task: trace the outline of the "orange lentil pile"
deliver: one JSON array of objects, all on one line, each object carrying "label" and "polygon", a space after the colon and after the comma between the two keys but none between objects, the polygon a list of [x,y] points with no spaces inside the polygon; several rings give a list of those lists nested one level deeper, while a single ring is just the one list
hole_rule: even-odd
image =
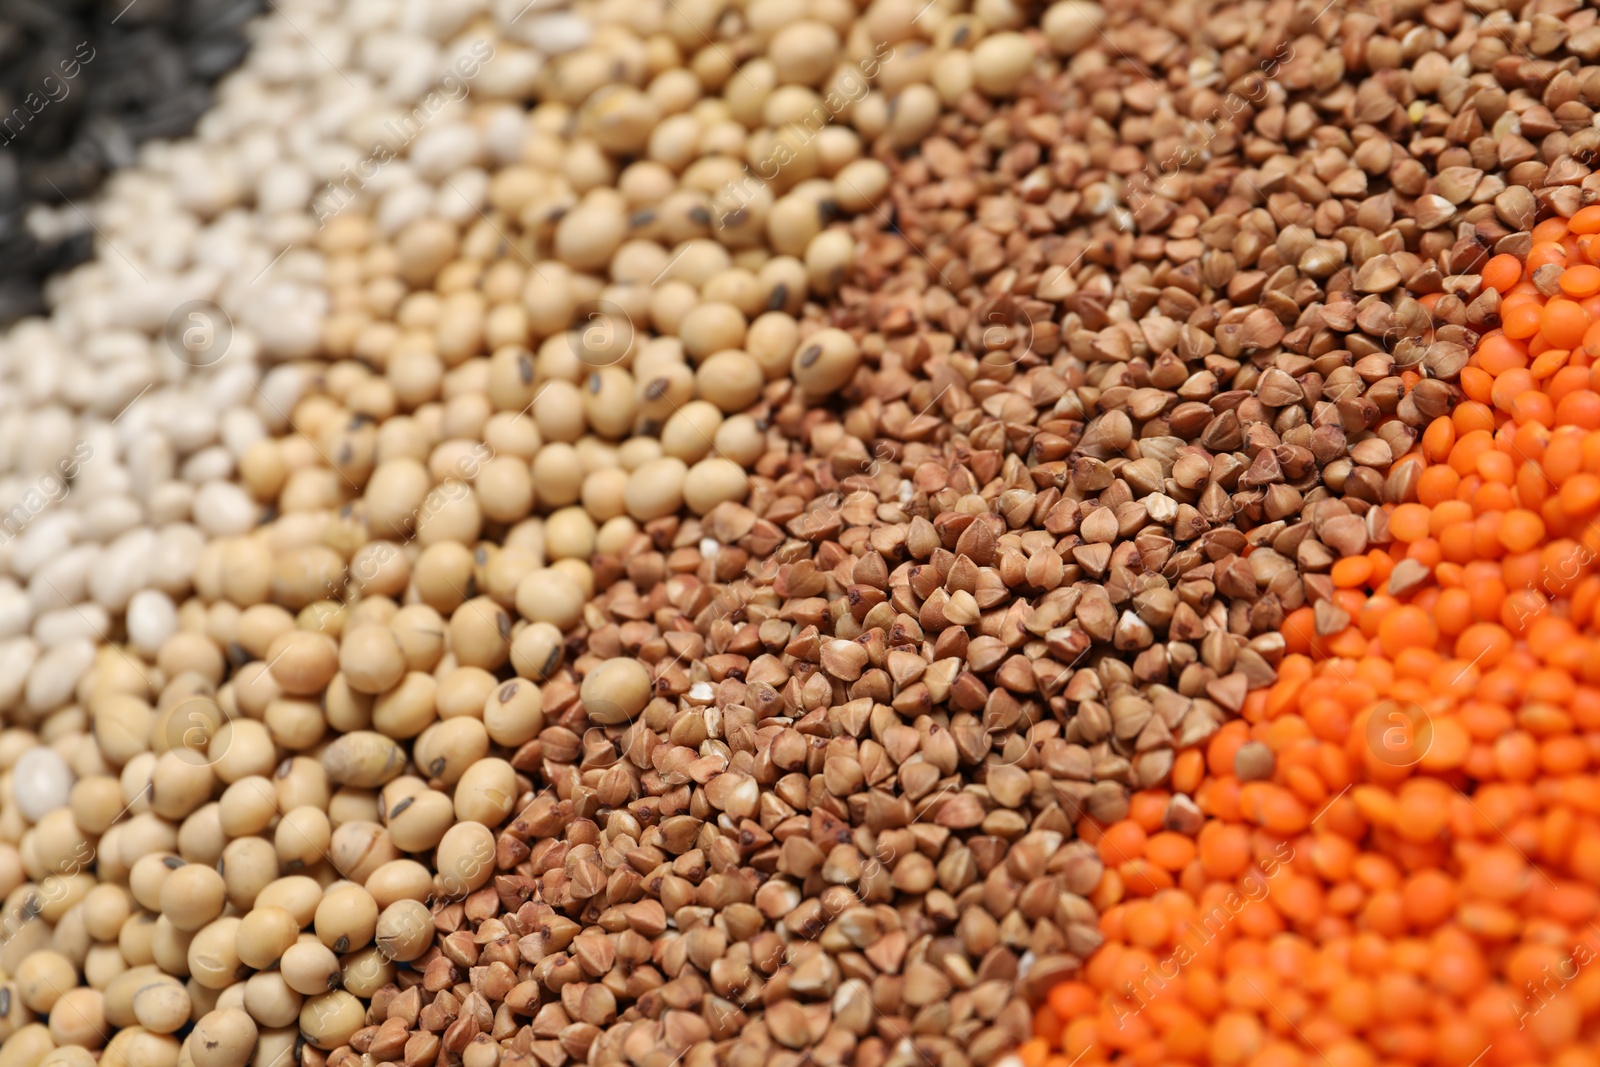
[{"label": "orange lentil pile", "polygon": [[1414,501],[1383,505],[1392,542],[1332,566],[1332,600],[1352,621],[1342,632],[1318,637],[1309,606],[1284,621],[1289,651],[1274,686],[1250,695],[1240,717],[1176,760],[1168,789],[1137,793],[1123,822],[1081,826],[1108,866],[1095,896],[1106,940],[1077,980],[1056,987],[1036,1013],[1036,1037],[1018,1052],[1025,1067],[1102,1063],[1363,1067],[1397,1064],[1582,1067],[1600,1064],[1600,541],[1600,206],[1537,225],[1526,259],[1498,254],[1483,266],[1481,284],[1501,294],[1501,328],[1483,335],[1458,381],[1461,398],[1396,465],[1414,464]]}]

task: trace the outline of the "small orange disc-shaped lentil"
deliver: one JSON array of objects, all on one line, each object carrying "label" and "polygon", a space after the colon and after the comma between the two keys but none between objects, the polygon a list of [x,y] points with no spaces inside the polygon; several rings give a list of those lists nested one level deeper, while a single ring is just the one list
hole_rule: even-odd
[{"label": "small orange disc-shaped lentil", "polygon": [[1554,424],[1576,426],[1589,430],[1600,429],[1600,394],[1587,389],[1573,391],[1562,397],[1555,406],[1553,414]]},{"label": "small orange disc-shaped lentil", "polygon": [[1499,617],[1502,625],[1516,634],[1523,634],[1530,624],[1549,611],[1549,601],[1540,591],[1530,588],[1522,588],[1508,594],[1501,607]]},{"label": "small orange disc-shaped lentil", "polygon": [[1170,802],[1170,795],[1162,789],[1141,790],[1130,797],[1128,818],[1135,822],[1148,833],[1154,833],[1162,829],[1165,821],[1165,814]]},{"label": "small orange disc-shaped lentil", "polygon": [[1380,1063],[1372,1049],[1365,1043],[1354,1038],[1344,1038],[1318,1044],[1322,1051],[1318,1059],[1328,1067],[1380,1067]]},{"label": "small orange disc-shaped lentil", "polygon": [[1249,865],[1251,857],[1249,832],[1243,827],[1215,821],[1205,823],[1198,837],[1197,842],[1200,861],[1208,876],[1214,879],[1233,879],[1243,873]]},{"label": "small orange disc-shaped lentil", "polygon": [[1430,516],[1430,532],[1436,537],[1451,528],[1470,523],[1475,515],[1471,506],[1467,501],[1453,499],[1440,502],[1433,506]]},{"label": "small orange disc-shaped lentil", "polygon": [[1485,429],[1464,430],[1453,449],[1449,459],[1449,466],[1464,478],[1476,473],[1478,460],[1485,454],[1494,450],[1494,441],[1492,435]]},{"label": "small orange disc-shaped lentil", "polygon": [[1472,602],[1475,619],[1485,622],[1501,620],[1507,592],[1505,585],[1497,573],[1472,578],[1465,584]]},{"label": "small orange disc-shaped lentil", "polygon": [[[1530,585],[1538,580],[1541,567],[1539,552],[1530,550],[1521,552],[1514,552],[1504,557],[1501,562],[1502,579],[1509,588]],[[1511,520],[1514,526],[1516,520]]]},{"label": "small orange disc-shaped lentil", "polygon": [[[1255,967],[1236,958],[1229,961],[1229,973],[1223,978],[1223,993],[1225,1001],[1230,1007],[1260,1012],[1268,1008],[1267,990],[1276,984],[1271,974],[1263,968]],[[1239,943],[1240,949],[1247,946]]]},{"label": "small orange disc-shaped lentil", "polygon": [[1536,388],[1536,384],[1530,372],[1523,369],[1513,369],[1497,377],[1491,391],[1491,398],[1496,408],[1502,412],[1511,413],[1515,401],[1519,396]]},{"label": "small orange disc-shaped lentil", "polygon": [[1536,224],[1530,234],[1531,241],[1535,244],[1543,244],[1549,242],[1559,242],[1570,234],[1580,232],[1573,229],[1571,220],[1553,217]]},{"label": "small orange disc-shaped lentil", "polygon": [[1289,768],[1285,771],[1285,784],[1294,794],[1307,804],[1318,807],[1325,803],[1328,796],[1328,789],[1317,773],[1309,768],[1297,766]]},{"label": "small orange disc-shaped lentil", "polygon": [[1213,1022],[1207,1061],[1227,1067],[1245,1064],[1259,1052],[1263,1044],[1264,1034],[1260,1020],[1255,1014],[1245,1011],[1226,1011]]},{"label": "small orange disc-shaped lentil", "polygon": [[1331,887],[1326,895],[1325,910],[1332,917],[1355,915],[1363,906],[1366,899],[1366,892],[1360,885],[1352,881],[1345,881]]},{"label": "small orange disc-shaped lentil", "polygon": [[1495,904],[1465,902],[1458,908],[1457,922],[1467,931],[1484,940],[1501,941],[1515,936],[1522,926],[1522,919],[1515,910]]},{"label": "small orange disc-shaped lentil", "polygon": [[1366,556],[1373,566],[1372,584],[1376,585],[1387,581],[1391,574],[1397,561],[1398,550],[1396,546],[1391,545],[1388,550],[1378,547],[1370,548]]},{"label": "small orange disc-shaped lentil", "polygon": [[1400,605],[1386,613],[1379,625],[1378,638],[1386,654],[1393,657],[1405,648],[1420,647],[1431,648],[1438,642],[1438,628],[1426,612],[1412,605]]},{"label": "small orange disc-shaped lentil", "polygon": [[1220,778],[1214,777],[1206,779],[1196,791],[1195,796],[1196,803],[1204,813],[1215,818],[1238,822],[1240,818],[1239,800],[1240,784],[1237,779],[1230,776]]},{"label": "small orange disc-shaped lentil", "polygon": [[1591,234],[1600,233],[1600,205],[1581,208],[1565,221],[1569,232],[1577,234]]},{"label": "small orange disc-shaped lentil", "polygon": [[1301,655],[1309,654],[1318,643],[1318,637],[1315,631],[1315,613],[1311,607],[1300,607],[1289,613],[1284,620],[1280,630],[1285,640],[1286,651],[1292,654]]},{"label": "small orange disc-shaped lentil", "polygon": [[1148,839],[1143,828],[1130,820],[1122,820],[1107,828],[1100,841],[1098,851],[1103,862],[1109,866],[1119,865],[1142,856]]},{"label": "small orange disc-shaped lentil", "polygon": [[1583,836],[1574,841],[1568,863],[1572,873],[1590,884],[1600,882],[1600,839],[1593,836]]},{"label": "small orange disc-shaped lentil", "polygon": [[[1395,656],[1394,669],[1397,680],[1392,695],[1399,699],[1412,699],[1411,693],[1402,691],[1405,680],[1415,681],[1430,679],[1444,658],[1433,648],[1414,647],[1405,649]],[[1424,692],[1424,699],[1433,694]],[[1420,603],[1415,606],[1423,607]]]},{"label": "small orange disc-shaped lentil", "polygon": [[1542,309],[1538,305],[1531,303],[1525,303],[1503,312],[1502,328],[1506,336],[1515,340],[1525,340],[1540,334],[1543,323]]},{"label": "small orange disc-shaped lentil", "polygon": [[1586,366],[1564,366],[1555,373],[1544,387],[1553,400],[1558,403],[1568,395],[1574,392],[1594,389],[1594,385],[1591,381],[1592,370]]},{"label": "small orange disc-shaped lentil", "polygon": [[1268,899],[1276,906],[1283,916],[1298,929],[1305,929],[1314,925],[1321,918],[1324,908],[1324,894],[1321,884],[1314,878],[1281,873],[1274,881],[1274,892]]},{"label": "small orange disc-shaped lentil", "polygon": [[1548,301],[1541,314],[1539,336],[1554,347],[1570,349],[1580,344],[1590,324],[1588,317],[1581,306],[1572,300],[1557,298]]},{"label": "small orange disc-shaped lentil", "polygon": [[1584,772],[1592,762],[1587,744],[1579,738],[1566,737],[1547,740],[1540,747],[1539,759],[1542,773],[1559,778],[1563,778]]},{"label": "small orange disc-shaped lentil", "polygon": [[1376,1018],[1376,1006],[1372,987],[1369,983],[1358,978],[1346,978],[1331,989],[1324,1005],[1333,1019],[1348,1029],[1359,1031],[1364,1029]]},{"label": "small orange disc-shaped lentil", "polygon": [[1171,778],[1172,787],[1176,791],[1192,794],[1199,784],[1204,774],[1204,758],[1198,750],[1190,749],[1181,753],[1175,758]]},{"label": "small orange disc-shaped lentil", "polygon": [[1561,509],[1569,515],[1576,517],[1585,517],[1600,509],[1600,477],[1584,472],[1572,476],[1560,487],[1559,498]]},{"label": "small orange disc-shaped lentil", "polygon": [[[1476,700],[1461,705],[1458,712],[1459,720],[1476,741],[1492,740],[1514,727],[1514,718],[1501,703],[1489,703],[1500,698],[1503,685],[1508,681],[1512,689],[1512,699],[1521,686],[1521,677],[1515,671],[1500,669],[1486,673],[1479,687]],[[1502,796],[1494,789],[1485,786],[1485,792],[1491,796]]]},{"label": "small orange disc-shaped lentil", "polygon": [[1550,351],[1562,351],[1558,347],[1553,345],[1543,335],[1538,335],[1526,341],[1531,361]]},{"label": "small orange disc-shaped lentil", "polygon": [[1489,845],[1466,861],[1462,876],[1462,887],[1468,894],[1481,900],[1502,903],[1518,900],[1526,894],[1532,883],[1533,875],[1521,853],[1509,845]]},{"label": "small orange disc-shaped lentil", "polygon": [[1442,416],[1430,422],[1422,437],[1423,452],[1432,463],[1439,463],[1446,460],[1456,440],[1456,433],[1453,420],[1447,416]]},{"label": "small orange disc-shaped lentil", "polygon": [[1566,295],[1579,299],[1600,294],[1600,267],[1584,264],[1570,267],[1564,271],[1557,283]]},{"label": "small orange disc-shaped lentil", "polygon": [[1579,1008],[1572,998],[1556,997],[1547,1003],[1528,1020],[1529,1032],[1541,1047],[1547,1050],[1562,1048],[1578,1038],[1583,1021]]},{"label": "small orange disc-shaped lentil", "polygon": [[1541,267],[1552,264],[1565,267],[1568,259],[1567,249],[1557,240],[1536,241],[1527,257],[1526,268],[1530,275]]},{"label": "small orange disc-shaped lentil", "polygon": [[1483,283],[1503,294],[1507,292],[1521,280],[1523,269],[1521,261],[1514,255],[1503,253],[1491,258],[1482,269],[1481,276]]},{"label": "small orange disc-shaped lentil", "polygon": [[1530,781],[1539,772],[1539,753],[1537,743],[1531,735],[1521,730],[1514,730],[1496,739],[1493,747],[1498,777],[1507,781]]},{"label": "small orange disc-shaped lentil", "polygon": [[[1534,424],[1550,427],[1556,424],[1556,406],[1545,393],[1531,388],[1515,395],[1509,404],[1508,412],[1519,425]],[[1531,376],[1531,372],[1518,372],[1526,373]]]},{"label": "small orange disc-shaped lentil", "polygon": [[[1566,367],[1571,357],[1571,351],[1562,349],[1552,349],[1539,355],[1528,368],[1535,380],[1540,381],[1545,381]],[[1589,331],[1593,333],[1593,325]],[[1586,339],[1590,333],[1586,333]]]},{"label": "small orange disc-shaped lentil", "polygon": [[1219,777],[1231,775],[1233,770],[1235,757],[1238,751],[1248,740],[1248,728],[1246,724],[1235,721],[1225,725],[1212,736],[1206,747],[1207,764],[1212,774]]},{"label": "small orange disc-shaped lentil", "polygon": [[1420,475],[1417,482],[1417,491],[1418,501],[1426,506],[1433,507],[1446,501],[1454,499],[1455,492],[1460,483],[1460,475],[1448,465],[1436,465],[1426,468]]},{"label": "small orange disc-shaped lentil", "polygon": [[1407,879],[1402,888],[1402,907],[1407,922],[1415,929],[1428,930],[1447,920],[1455,911],[1457,904],[1457,885],[1454,879],[1444,872],[1436,869],[1419,871]]},{"label": "small orange disc-shaped lentil", "polygon": [[[1061,1041],[1063,1051],[1077,1063],[1086,1063],[1096,1060],[1092,1054],[1097,1044],[1104,1045],[1106,1033],[1114,1033],[1119,1029],[1108,1010],[1104,1022],[1092,1015],[1080,1016],[1069,1021],[1063,1031]],[[1104,1062],[1103,1056],[1096,1062]]]},{"label": "small orange disc-shaped lentil", "polygon": [[1470,626],[1458,637],[1455,647],[1456,656],[1474,663],[1481,669],[1492,668],[1504,660],[1512,649],[1512,636],[1503,626],[1488,622],[1479,622]]},{"label": "small orange disc-shaped lentil", "polygon": [[[1428,681],[1429,694],[1448,700],[1455,700],[1467,698],[1476,691],[1479,680],[1479,671],[1475,665],[1459,659],[1441,657],[1437,669]],[[1441,707],[1439,719],[1449,709]]]},{"label": "small orange disc-shaped lentil", "polygon": [[1397,506],[1389,516],[1389,529],[1392,536],[1399,540],[1409,543],[1421,540],[1429,535],[1429,523],[1430,511],[1426,506],[1416,503],[1405,503]]},{"label": "small orange disc-shaped lentil", "polygon": [[1414,975],[1391,970],[1379,976],[1375,988],[1377,1002],[1382,1016],[1389,1022],[1419,1018],[1428,1010],[1430,999],[1426,990]]},{"label": "small orange disc-shaped lentil", "polygon": [[[1549,542],[1540,552],[1540,563],[1543,571],[1549,580],[1549,588],[1558,595],[1573,597],[1595,558],[1591,551],[1576,541],[1566,538],[1560,538]],[[1569,616],[1574,619],[1587,618],[1575,604]]]},{"label": "small orange disc-shaped lentil", "polygon": [[1484,406],[1491,400],[1495,376],[1479,367],[1468,366],[1461,369],[1457,378],[1462,390],[1471,402]]},{"label": "small orange disc-shaped lentil", "polygon": [[[1490,512],[1501,513],[1514,510],[1517,500],[1511,486],[1497,481],[1486,481],[1473,493],[1470,503],[1473,510],[1480,517]],[[1497,452],[1490,455],[1505,458],[1503,454]],[[1480,465],[1489,457],[1480,457]],[[1498,522],[1493,528],[1498,528]]]},{"label": "small orange disc-shaped lentil", "polygon": [[1538,906],[1547,915],[1564,925],[1580,926],[1591,921],[1600,909],[1600,895],[1594,888],[1572,880],[1556,879],[1554,884],[1535,884]]},{"label": "small orange disc-shaped lentil", "polygon": [[1464,589],[1456,588],[1443,590],[1434,604],[1432,615],[1442,634],[1452,637],[1458,635],[1473,622],[1470,595]]},{"label": "small orange disc-shaped lentil", "polygon": [[1492,382],[1485,386],[1483,401],[1473,400],[1457,405],[1449,417],[1455,428],[1458,436],[1478,431],[1491,433],[1497,428],[1497,419],[1493,409],[1487,403]]},{"label": "small orange disc-shaped lentil", "polygon": [[1420,761],[1420,766],[1427,770],[1439,771],[1457,768],[1464,763],[1471,749],[1472,739],[1458,720],[1452,717],[1439,716],[1434,718],[1430,742]]},{"label": "small orange disc-shaped lentil", "polygon": [[1518,466],[1515,485],[1518,502],[1523,506],[1531,509],[1540,507],[1553,491],[1545,476],[1541,465],[1538,461],[1527,461]]},{"label": "small orange disc-shaped lentil", "polygon": [[1068,1020],[1087,1014],[1098,1006],[1098,997],[1089,986],[1081,982],[1066,982],[1054,987],[1047,996],[1047,1002],[1058,1018]]},{"label": "small orange disc-shaped lentil", "polygon": [[1163,946],[1171,934],[1171,924],[1164,911],[1147,901],[1137,900],[1129,903],[1124,920],[1125,935],[1130,943],[1144,948],[1153,949]]},{"label": "small orange disc-shaped lentil", "polygon": [[1448,826],[1450,814],[1449,796],[1440,794],[1436,789],[1426,787],[1427,779],[1415,779],[1402,789],[1398,802],[1395,824],[1397,832],[1407,840],[1426,841],[1436,838]]},{"label": "small orange disc-shaped lentil", "polygon": [[1175,832],[1164,831],[1151,836],[1146,844],[1145,850],[1147,858],[1156,865],[1169,871],[1176,872],[1181,870],[1196,856],[1196,846],[1193,840],[1186,836]]},{"label": "small orange disc-shaped lentil", "polygon": [[1480,455],[1477,460],[1476,472],[1488,482],[1509,486],[1514,482],[1515,470],[1514,462],[1509,454],[1496,450],[1491,450]]},{"label": "small orange disc-shaped lentil", "polygon": [[1476,354],[1478,367],[1491,375],[1498,375],[1509,369],[1525,368],[1529,366],[1529,357],[1527,345],[1500,332],[1487,336],[1480,342]]},{"label": "small orange disc-shaped lentil", "polygon": [[1508,452],[1516,460],[1521,463],[1542,461],[1546,447],[1552,432],[1550,427],[1536,421],[1531,421],[1518,424],[1511,436]]},{"label": "small orange disc-shaped lentil", "polygon": [[[1475,944],[1469,940],[1466,946],[1441,948],[1433,960],[1429,976],[1432,983],[1441,990],[1459,998],[1468,996],[1480,989],[1486,980],[1486,968]],[[1474,1051],[1461,1061],[1463,1065],[1483,1047],[1481,1041],[1473,1045]]]},{"label": "small orange disc-shaped lentil", "polygon": [[1302,832],[1309,822],[1311,814],[1305,805],[1289,791],[1274,785],[1269,785],[1258,794],[1252,813],[1254,818],[1264,829],[1287,835]]},{"label": "small orange disc-shaped lentil", "polygon": [[1373,569],[1371,561],[1366,556],[1352,556],[1337,561],[1330,570],[1330,577],[1336,587],[1343,588],[1351,588],[1361,586],[1372,577]]},{"label": "small orange disc-shaped lentil", "polygon": [[1546,474],[1553,483],[1559,485],[1572,475],[1584,469],[1583,432],[1573,428],[1557,430],[1552,436],[1545,453],[1543,464]]},{"label": "small orange disc-shaped lentil", "polygon": [[1499,526],[1498,535],[1500,543],[1513,552],[1527,552],[1541,543],[1545,535],[1545,524],[1537,513],[1522,508],[1507,513]]},{"label": "small orange disc-shaped lentil", "polygon": [[[1167,1054],[1183,1062],[1199,1062],[1209,1046],[1209,1026],[1191,1011],[1184,1007],[1182,1016],[1175,1016],[1171,1022],[1163,1028],[1163,1044]],[[1571,1064],[1560,1067],[1579,1067]],[[1166,1005],[1152,1005],[1152,1007],[1163,1007]],[[1069,1063],[1062,1067],[1072,1067]]]},{"label": "small orange disc-shaped lentil", "polygon": [[1442,549],[1438,541],[1430,537],[1411,543],[1405,554],[1405,558],[1417,561],[1427,568],[1441,570],[1436,575],[1441,586],[1448,585],[1445,574],[1450,572],[1442,570],[1443,554]]},{"label": "small orange disc-shaped lentil", "polygon": [[[1267,1043],[1251,1060],[1248,1067],[1306,1067],[1308,1062],[1306,1053],[1291,1040],[1281,1037]],[[1587,1065],[1569,1064],[1561,1064],[1557,1067],[1587,1067]]]}]

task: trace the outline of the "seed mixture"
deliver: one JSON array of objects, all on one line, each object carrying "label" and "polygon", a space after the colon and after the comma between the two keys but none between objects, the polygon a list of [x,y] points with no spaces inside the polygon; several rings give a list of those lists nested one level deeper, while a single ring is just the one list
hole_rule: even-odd
[{"label": "seed mixture", "polygon": [[1600,873],[1593,766],[1600,701],[1595,561],[1600,385],[1594,374],[1591,243],[1600,213],[1587,208],[1534,226],[1526,256],[1497,255],[1484,266],[1481,282],[1499,297],[1501,326],[1484,334],[1460,375],[1461,403],[1429,423],[1412,462],[1416,494],[1389,512],[1393,544],[1340,586],[1352,622],[1325,644],[1308,629],[1299,633],[1275,683],[1176,769],[1169,787],[1186,790],[1210,820],[1192,837],[1170,831],[1171,791],[1137,794],[1128,820],[1096,830],[1109,875],[1095,893],[1108,942],[1077,981],[1057,986],[1035,1020],[1040,1036],[1022,1049],[1023,1062],[1050,1062],[1053,1048],[1104,1062],[1121,1054],[1230,1063],[1592,1063],[1600,998],[1591,970]]},{"label": "seed mixture", "polygon": [[[1169,782],[1131,797],[1129,819],[1079,826],[1108,865],[1094,895],[1107,941],[1078,979],[1058,985],[1035,1015],[1036,1037],[1019,1051],[1022,1064],[1139,1060],[1244,1064],[1590,1064],[1600,1003],[1592,972],[1597,885],[1594,773],[1599,579],[1595,576],[1600,380],[1593,376],[1597,272],[1590,249],[1600,212],[1583,204],[1589,157],[1551,129],[1540,201],[1555,216],[1481,252],[1474,270],[1419,298],[1437,323],[1458,297],[1478,338],[1449,352],[1450,365],[1401,372],[1408,399],[1435,380],[1452,382],[1447,405],[1411,422],[1423,430],[1389,470],[1380,504],[1385,537],[1327,567],[1318,600],[1285,619],[1286,656],[1275,684],[1246,698],[1241,717],[1177,759]],[[1549,79],[1558,96],[1572,68]]]},{"label": "seed mixture", "polygon": [[[323,257],[315,244],[323,187],[372,152],[372,139],[409,137],[410,154],[371,177],[400,202],[440,198],[452,212],[473,210],[445,181],[467,190],[478,159],[458,160],[449,129],[467,91],[504,104],[526,92],[542,55],[488,23],[472,24],[472,10],[410,27],[399,4],[380,4],[341,23],[337,6],[309,3],[257,24],[254,48],[241,68],[225,79],[194,140],[151,144],[143,166],[117,172],[94,222],[105,240],[101,258],[55,280],[56,305],[49,319],[27,319],[0,339],[0,709],[8,724],[33,727],[64,707],[82,703],[78,691],[98,651],[113,640],[149,660],[179,627],[178,607],[190,593],[195,560],[208,539],[248,531],[260,510],[238,483],[239,460],[251,444],[285,425],[301,388],[292,361],[315,350],[326,312]],[[538,30],[546,48],[573,47],[573,15],[536,11],[511,29]],[[388,48],[357,64],[347,53],[358,29]],[[365,114],[371,123],[346,128],[348,113]]]},{"label": "seed mixture", "polygon": [[[219,91],[220,106],[104,209],[120,226],[50,320],[11,333],[5,363],[40,422],[10,419],[4,467],[23,500],[6,518],[0,805],[0,1067],[241,1067],[918,1064],[1226,1063],[1591,1063],[1598,998],[1578,956],[1600,892],[1593,778],[1600,488],[1600,326],[1600,208],[1586,207],[1597,25],[1578,5],[1326,7],[1294,2],[1170,5],[604,0],[575,8],[297,7]],[[195,248],[166,255],[140,205],[188,209]],[[192,173],[195,161],[243,157],[256,172],[254,197]],[[112,254],[124,236],[171,291],[133,285]],[[97,380],[39,361],[38,347],[114,369]]]},{"label": "seed mixture", "polygon": [[126,5],[0,3],[0,253],[0,326],[45,310],[40,287],[47,277],[91,257],[94,231],[75,205],[86,203],[108,171],[134,162],[138,145],[153,138],[186,135],[211,104],[211,84],[241,61],[248,45],[244,28],[263,6],[253,0],[190,0]]}]

